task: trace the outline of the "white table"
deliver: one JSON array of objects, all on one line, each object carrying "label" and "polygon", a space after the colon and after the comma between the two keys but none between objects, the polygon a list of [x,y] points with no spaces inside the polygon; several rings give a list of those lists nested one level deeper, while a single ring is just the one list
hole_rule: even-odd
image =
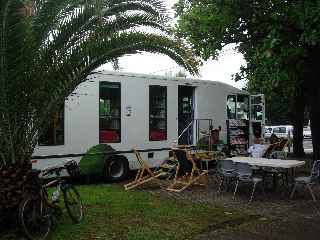
[{"label": "white table", "polygon": [[307,162],[303,161],[292,160],[272,159],[262,158],[244,157],[234,157],[230,158],[226,158],[225,160],[231,160],[236,163],[236,162],[243,163],[247,163],[252,166],[267,167],[279,168],[283,168],[287,169],[302,166]]},{"label": "white table", "polygon": [[[296,167],[302,166],[307,162],[303,161],[292,160],[272,159],[263,158],[243,157],[233,157],[231,158],[227,158],[224,160],[231,160],[236,163],[247,163],[252,166],[262,167],[281,168],[286,170],[286,174],[288,175],[289,174],[289,170],[290,168],[292,172],[291,175],[291,182],[295,181],[294,180],[294,175],[295,175],[294,171]],[[275,189],[277,185],[277,182],[275,177],[273,180],[273,188]],[[287,186],[289,186],[288,181],[288,177],[287,180]]]}]

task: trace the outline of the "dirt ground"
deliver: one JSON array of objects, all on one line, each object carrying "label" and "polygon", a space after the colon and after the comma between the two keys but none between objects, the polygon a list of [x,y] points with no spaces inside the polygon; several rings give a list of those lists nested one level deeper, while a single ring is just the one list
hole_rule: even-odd
[{"label": "dirt ground", "polygon": [[[144,191],[156,196],[175,199],[179,201],[187,201],[211,204],[217,206],[223,206],[228,210],[228,214],[232,214],[233,211],[241,211],[253,217],[246,218],[242,221],[232,222],[227,222],[223,225],[207,227],[195,240],[232,240],[249,240],[258,239],[264,240],[297,239],[302,240],[306,239],[311,240],[316,239],[320,239],[320,187],[316,185],[313,189],[319,201],[313,202],[309,193],[304,189],[298,189],[293,200],[288,201],[291,188],[280,184],[276,189],[270,189],[262,193],[261,188],[257,190],[255,197],[252,203],[248,202],[252,186],[240,186],[236,199],[232,199],[233,185],[229,189],[225,189],[220,194],[216,194],[218,183],[215,175],[209,175],[209,182],[207,187],[193,186],[181,193],[174,193],[163,190],[157,186],[145,186],[138,189],[140,191]],[[304,167],[296,170],[295,175],[309,175],[310,162]],[[167,186],[168,182],[161,180],[163,188]]]}]

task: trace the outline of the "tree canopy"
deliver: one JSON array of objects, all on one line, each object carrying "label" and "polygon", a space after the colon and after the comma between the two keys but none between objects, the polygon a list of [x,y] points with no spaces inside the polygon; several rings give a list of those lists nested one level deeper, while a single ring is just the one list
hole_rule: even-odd
[{"label": "tree canopy", "polygon": [[[293,0],[289,1],[277,0],[263,0],[259,1],[249,0],[201,0],[197,1],[187,0],[179,0],[175,7],[178,18],[176,29],[176,35],[183,38],[194,48],[198,55],[205,59],[217,57],[223,46],[232,43],[237,43],[237,50],[243,54],[248,65],[241,67],[241,72],[237,74],[235,80],[242,78],[248,79],[248,89],[253,92],[263,92],[269,99],[283,96],[288,97],[291,106],[295,107],[305,101],[309,106],[313,135],[313,144],[316,155],[320,154],[319,144],[320,132],[320,126],[317,126],[320,115],[320,111],[316,107],[315,102],[320,103],[320,83],[316,76],[318,72],[316,53],[319,53],[320,45],[320,16],[320,0]],[[304,105],[299,107],[298,112],[304,114]],[[285,89],[279,96],[277,89]]]}]

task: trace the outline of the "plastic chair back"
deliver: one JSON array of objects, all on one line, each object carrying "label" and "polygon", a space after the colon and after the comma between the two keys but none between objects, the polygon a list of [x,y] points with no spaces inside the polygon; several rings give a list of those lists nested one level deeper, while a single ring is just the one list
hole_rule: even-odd
[{"label": "plastic chair back", "polygon": [[234,162],[231,160],[219,160],[218,163],[217,173],[220,175],[227,177],[235,177],[236,175],[236,168]]},{"label": "plastic chair back", "polygon": [[218,169],[222,170],[227,171],[235,170],[235,165],[233,161],[231,160],[219,160],[218,163]]},{"label": "plastic chair back", "polygon": [[316,182],[320,183],[320,160],[316,160],[313,165],[311,172],[311,176],[310,174],[311,180],[312,182]]},{"label": "plastic chair back", "polygon": [[236,163],[236,171],[239,176],[252,176],[252,170],[249,164],[247,163]]}]

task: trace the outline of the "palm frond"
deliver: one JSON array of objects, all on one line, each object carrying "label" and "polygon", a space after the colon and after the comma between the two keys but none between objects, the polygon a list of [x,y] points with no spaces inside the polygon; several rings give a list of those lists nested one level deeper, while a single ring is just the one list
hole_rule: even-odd
[{"label": "palm frond", "polygon": [[70,7],[68,7],[71,1],[67,0],[57,0],[53,1],[47,0],[36,0],[35,3],[35,14],[33,17],[33,22],[32,24],[34,28],[34,32],[35,38],[39,46],[48,36],[48,34],[55,26],[58,21],[58,17],[61,17],[59,13],[62,11],[70,11]]},{"label": "palm frond", "polygon": [[51,116],[59,107],[78,84],[86,80],[87,76],[98,67],[128,54],[146,52],[165,54],[193,74],[198,74],[198,64],[191,51],[177,40],[172,38],[166,26],[168,20],[163,1],[159,0],[29,0],[27,5],[23,5],[28,1],[20,0],[0,0],[0,129],[0,165],[29,159],[37,142],[37,138],[48,124]]}]

